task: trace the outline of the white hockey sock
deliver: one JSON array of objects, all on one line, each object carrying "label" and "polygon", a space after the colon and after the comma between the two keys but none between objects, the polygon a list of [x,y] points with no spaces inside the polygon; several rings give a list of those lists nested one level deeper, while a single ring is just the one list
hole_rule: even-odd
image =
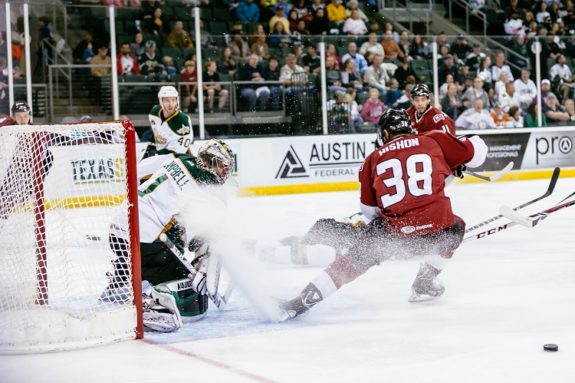
[{"label": "white hockey sock", "polygon": [[436,269],[441,271],[445,266],[449,259],[437,254],[432,254],[434,255],[426,255],[424,259],[425,263],[435,268]]},{"label": "white hockey sock", "polygon": [[323,299],[331,295],[338,290],[334,282],[328,274],[323,270],[311,283],[315,285],[321,294]]}]

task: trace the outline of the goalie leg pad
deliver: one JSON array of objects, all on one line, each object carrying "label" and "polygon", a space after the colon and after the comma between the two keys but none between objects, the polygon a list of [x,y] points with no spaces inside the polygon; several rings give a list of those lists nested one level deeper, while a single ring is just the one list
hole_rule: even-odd
[{"label": "goalie leg pad", "polygon": [[186,321],[201,319],[205,314],[208,308],[208,296],[197,294],[193,289],[193,282],[188,278],[162,283],[154,287],[155,291],[170,295],[174,300],[177,309],[183,320]]}]

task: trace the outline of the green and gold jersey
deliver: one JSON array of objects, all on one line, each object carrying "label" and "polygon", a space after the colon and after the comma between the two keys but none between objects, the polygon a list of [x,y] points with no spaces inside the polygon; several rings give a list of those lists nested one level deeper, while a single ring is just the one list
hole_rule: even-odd
[{"label": "green and gold jersey", "polygon": [[154,141],[158,152],[186,153],[191,154],[191,147],[194,139],[191,119],[188,115],[178,109],[176,112],[167,118],[163,116],[163,111],[160,105],[155,105],[151,110],[148,116],[154,136]]},{"label": "green and gold jersey", "polygon": [[[167,231],[176,223],[185,206],[186,200],[195,193],[210,193],[211,191],[204,190],[202,186],[213,185],[219,185],[217,179],[213,174],[198,167],[194,157],[186,154],[170,155],[157,171],[145,182],[140,185],[138,192],[140,237],[140,241],[144,243],[150,243],[157,239],[161,233]],[[190,233],[183,233],[184,244],[191,239]]]}]

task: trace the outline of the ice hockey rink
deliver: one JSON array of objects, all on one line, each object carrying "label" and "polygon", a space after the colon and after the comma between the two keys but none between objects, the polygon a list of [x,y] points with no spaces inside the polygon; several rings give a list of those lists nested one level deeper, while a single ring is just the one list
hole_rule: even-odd
[{"label": "ice hockey rink", "polygon": [[[0,382],[212,382],[507,382],[573,382],[575,374],[575,207],[556,212],[535,228],[514,227],[487,238],[464,243],[441,275],[447,291],[438,301],[414,304],[407,302],[411,283],[417,271],[419,259],[391,259],[374,268],[304,315],[288,322],[272,323],[256,310],[241,291],[235,290],[228,305],[222,310],[211,307],[205,320],[188,324],[177,334],[146,334],[146,339],[75,351],[34,355],[0,356]],[[246,236],[268,240],[303,234],[318,218],[347,216],[358,210],[358,192],[335,192],[284,196],[239,198],[232,201],[231,208],[241,225],[237,226]],[[545,192],[548,180],[451,185],[447,190],[452,199],[455,211],[471,225],[498,214],[498,207],[504,204],[514,207]],[[321,268],[262,264],[250,271],[267,294],[285,298],[294,297]],[[575,178],[560,178],[553,195],[528,208],[528,213],[552,206],[575,190]],[[554,353],[542,351],[545,343],[558,343],[559,351]]]}]

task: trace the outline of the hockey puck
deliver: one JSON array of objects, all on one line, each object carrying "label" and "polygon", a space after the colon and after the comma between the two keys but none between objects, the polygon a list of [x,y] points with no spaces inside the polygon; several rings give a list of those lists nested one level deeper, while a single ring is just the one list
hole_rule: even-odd
[{"label": "hockey puck", "polygon": [[556,344],[545,344],[543,347],[544,351],[551,352],[557,352],[558,350],[558,345]]}]

